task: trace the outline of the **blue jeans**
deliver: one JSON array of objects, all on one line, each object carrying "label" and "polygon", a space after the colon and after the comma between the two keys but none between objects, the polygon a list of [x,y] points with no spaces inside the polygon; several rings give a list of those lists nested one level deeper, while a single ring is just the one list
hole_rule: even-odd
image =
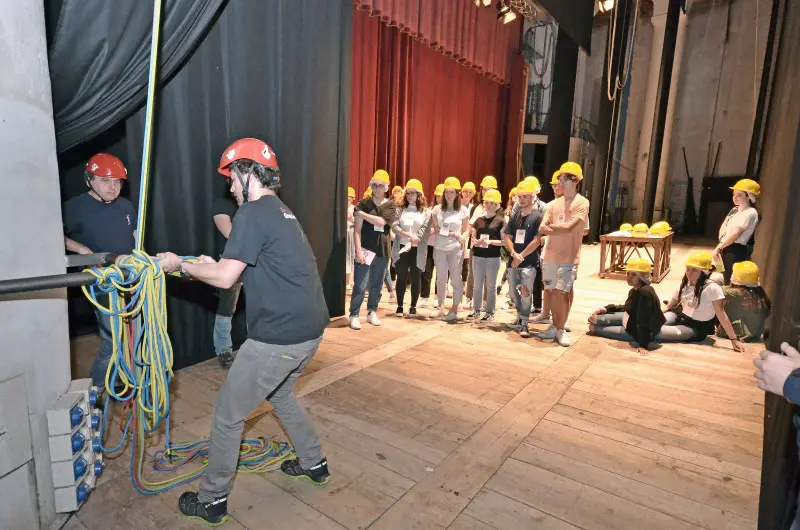
[{"label": "blue jeans", "polygon": [[[635,338],[628,333],[623,325],[623,312],[599,314],[592,335],[617,340],[631,342],[637,342]],[[654,337],[654,342],[688,342],[698,338],[698,333],[693,329],[684,325],[676,325],[679,316],[673,312],[668,312],[664,314],[666,321],[658,334]],[[648,345],[640,345],[645,347]]]},{"label": "blue jeans", "polygon": [[[519,268],[514,268],[508,267],[509,294],[518,314],[518,318],[527,323],[531,312],[533,287],[536,276],[536,268],[532,267]],[[528,293],[528,297],[522,297],[518,290],[523,286],[527,287]]]},{"label": "blue jeans", "polygon": [[484,290],[486,293],[486,314],[494,314],[496,302],[496,286],[500,263],[500,257],[491,258],[486,258],[472,255],[472,275],[474,283],[474,312],[480,312],[482,305]]},{"label": "blue jeans", "polygon": [[381,296],[382,285],[387,271],[388,258],[376,256],[370,265],[354,262],[354,287],[351,299],[349,313],[350,317],[357,317],[364,299],[366,290],[369,289],[369,293],[367,305],[368,312],[377,311]]},{"label": "blue jeans", "polygon": [[[90,374],[94,385],[101,389],[105,388],[106,373],[113,353],[113,348],[111,330],[111,318],[96,308],[95,313],[98,324],[98,328],[101,341],[101,345],[96,358],[91,368]],[[107,306],[108,302],[107,296],[103,297],[97,297],[99,302]]]},{"label": "blue jeans", "polygon": [[235,312],[241,287],[241,283],[237,282],[230,289],[219,289],[219,301],[216,313],[213,332],[213,340],[215,352],[218,357],[224,352],[231,352],[233,348],[231,336],[232,322],[232,318]]}]

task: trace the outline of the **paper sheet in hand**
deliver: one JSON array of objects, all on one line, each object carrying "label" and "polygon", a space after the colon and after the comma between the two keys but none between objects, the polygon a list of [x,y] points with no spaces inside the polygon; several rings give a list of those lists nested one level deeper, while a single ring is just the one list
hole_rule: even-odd
[{"label": "paper sheet in hand", "polygon": [[412,243],[408,242],[400,249],[399,254],[401,254],[407,252],[411,249],[411,244]]},{"label": "paper sheet in hand", "polygon": [[376,256],[377,255],[373,252],[362,247],[362,252],[364,259],[365,264],[367,265],[371,265],[371,264]]}]

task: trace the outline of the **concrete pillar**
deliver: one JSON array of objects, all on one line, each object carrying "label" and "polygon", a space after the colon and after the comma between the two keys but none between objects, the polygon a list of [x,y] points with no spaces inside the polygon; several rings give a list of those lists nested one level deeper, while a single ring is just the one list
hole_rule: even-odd
[{"label": "concrete pillar", "polygon": [[671,140],[677,105],[677,99],[686,32],[688,18],[686,14],[681,11],[676,43],[670,93],[669,95],[664,133],[663,146],[660,163],[653,221],[667,220],[667,213],[665,209],[665,192],[669,179],[669,168]]},{"label": "concrete pillar", "polygon": [[[0,172],[3,176],[3,190],[0,194],[0,279],[65,273],[65,267],[58,170],[44,20],[43,3],[39,0],[0,0],[0,134]],[[24,379],[25,391],[0,400],[0,424],[14,411],[27,407],[28,422],[0,425],[0,462],[5,463],[13,456],[13,469],[0,470],[0,527],[5,529],[49,527],[57,520],[54,508],[45,412],[67,387],[70,379],[70,366],[66,292],[60,289],[46,292],[0,297],[0,330],[2,358],[0,365],[0,391],[11,380]],[[8,456],[9,440],[25,435],[29,428],[32,451]]]}]

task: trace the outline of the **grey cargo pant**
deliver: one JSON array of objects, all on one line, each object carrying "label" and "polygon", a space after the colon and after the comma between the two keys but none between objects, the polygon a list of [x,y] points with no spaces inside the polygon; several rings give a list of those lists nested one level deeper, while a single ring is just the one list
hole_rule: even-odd
[{"label": "grey cargo pant", "polygon": [[211,429],[208,467],[200,485],[199,498],[200,502],[209,502],[228,493],[237,468],[241,439],[246,417],[265,398],[269,400],[293,444],[301,466],[306,469],[318,463],[323,458],[318,435],[306,416],[293,391],[293,386],[303,370],[313,357],[322,341],[320,338],[293,345],[274,345],[247,339],[240,348],[217,399]]}]

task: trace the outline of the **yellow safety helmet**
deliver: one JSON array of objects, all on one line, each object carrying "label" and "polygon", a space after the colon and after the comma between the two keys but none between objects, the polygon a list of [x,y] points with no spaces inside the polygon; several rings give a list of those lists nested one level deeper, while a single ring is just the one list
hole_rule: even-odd
[{"label": "yellow safety helmet", "polygon": [[444,189],[444,185],[442,184],[438,184],[435,189],[434,194],[436,196],[441,196],[443,193]]},{"label": "yellow safety helmet", "polygon": [[509,193],[509,197],[513,197],[517,195],[518,193],[518,189],[517,187],[513,187],[510,191]]},{"label": "yellow safety helmet", "polygon": [[482,180],[480,185],[482,188],[486,188],[497,189],[498,187],[497,181],[495,177],[490,175],[486,175]]},{"label": "yellow safety helmet", "polygon": [[631,272],[652,273],[652,264],[646,258],[638,257],[631,257],[626,264],[626,271]]},{"label": "yellow safety helmet", "polygon": [[633,231],[633,225],[629,223],[624,223],[620,226],[619,230],[622,231]]},{"label": "yellow safety helmet", "polygon": [[415,190],[420,193],[423,193],[423,187],[421,182],[417,179],[410,179],[406,184],[405,188],[406,190],[411,189]]},{"label": "yellow safety helmet", "polygon": [[669,223],[665,221],[658,221],[651,226],[650,230],[651,230],[652,233],[654,230],[663,228],[665,231],[665,233],[672,231],[672,229]]},{"label": "yellow safety helmet", "polygon": [[485,192],[483,199],[484,201],[493,202],[501,204],[501,193],[496,189],[490,189]]},{"label": "yellow safety helmet", "polygon": [[574,175],[580,179],[583,179],[583,172],[581,167],[578,163],[572,162],[566,162],[561,165],[559,170],[554,174],[554,178],[559,177],[563,174],[570,174]]},{"label": "yellow safety helmet", "polygon": [[392,195],[394,195],[396,192],[401,191],[402,193],[403,189],[401,186],[397,185],[393,187],[392,191]]},{"label": "yellow safety helmet", "polygon": [[474,183],[468,181],[464,183],[462,187],[462,191],[470,191],[474,193],[476,192],[476,188],[474,184]]},{"label": "yellow safety helmet", "polygon": [[684,262],[685,266],[701,269],[708,271],[712,270],[713,259],[712,254],[707,251],[695,251],[690,254]]},{"label": "yellow safety helmet", "polygon": [[517,187],[517,194],[528,193],[535,195],[539,192],[539,187],[532,181],[526,179],[519,183]]},{"label": "yellow safety helmet", "polygon": [[760,196],[760,185],[756,181],[749,179],[740,180],[732,187],[729,189],[743,191],[747,193],[751,193],[756,196]]},{"label": "yellow safety helmet", "polygon": [[636,223],[638,224],[634,225],[632,231],[635,233],[644,233],[648,232],[649,229],[646,223]]},{"label": "yellow safety helmet", "polygon": [[536,190],[535,194],[538,194],[541,190],[541,186],[539,181],[538,178],[532,175],[528,175],[530,176],[526,176],[523,180],[523,182],[528,182],[533,184]]},{"label": "yellow safety helmet", "polygon": [[372,196],[372,192],[371,187],[368,187],[365,191],[363,195],[363,198],[371,197]]},{"label": "yellow safety helmet", "polygon": [[353,187],[348,187],[348,198],[355,198],[356,195],[355,190]]},{"label": "yellow safety helmet", "polygon": [[462,188],[459,179],[456,177],[452,176],[446,178],[443,185],[443,189],[450,189],[461,190]]},{"label": "yellow safety helmet", "polygon": [[557,171],[553,173],[550,183],[552,185],[560,184],[559,173],[559,171]]},{"label": "yellow safety helmet", "polygon": [[732,268],[732,280],[736,283],[747,286],[758,286],[760,281],[760,272],[758,267],[753,261],[742,261],[734,264]]},{"label": "yellow safety helmet", "polygon": [[664,236],[668,234],[669,230],[666,225],[665,227],[664,225],[654,224],[650,229],[650,233],[654,235],[659,235]]},{"label": "yellow safety helmet", "polygon": [[388,172],[382,169],[379,169],[374,172],[371,182],[377,180],[377,181],[385,183],[388,187],[390,180]]}]

